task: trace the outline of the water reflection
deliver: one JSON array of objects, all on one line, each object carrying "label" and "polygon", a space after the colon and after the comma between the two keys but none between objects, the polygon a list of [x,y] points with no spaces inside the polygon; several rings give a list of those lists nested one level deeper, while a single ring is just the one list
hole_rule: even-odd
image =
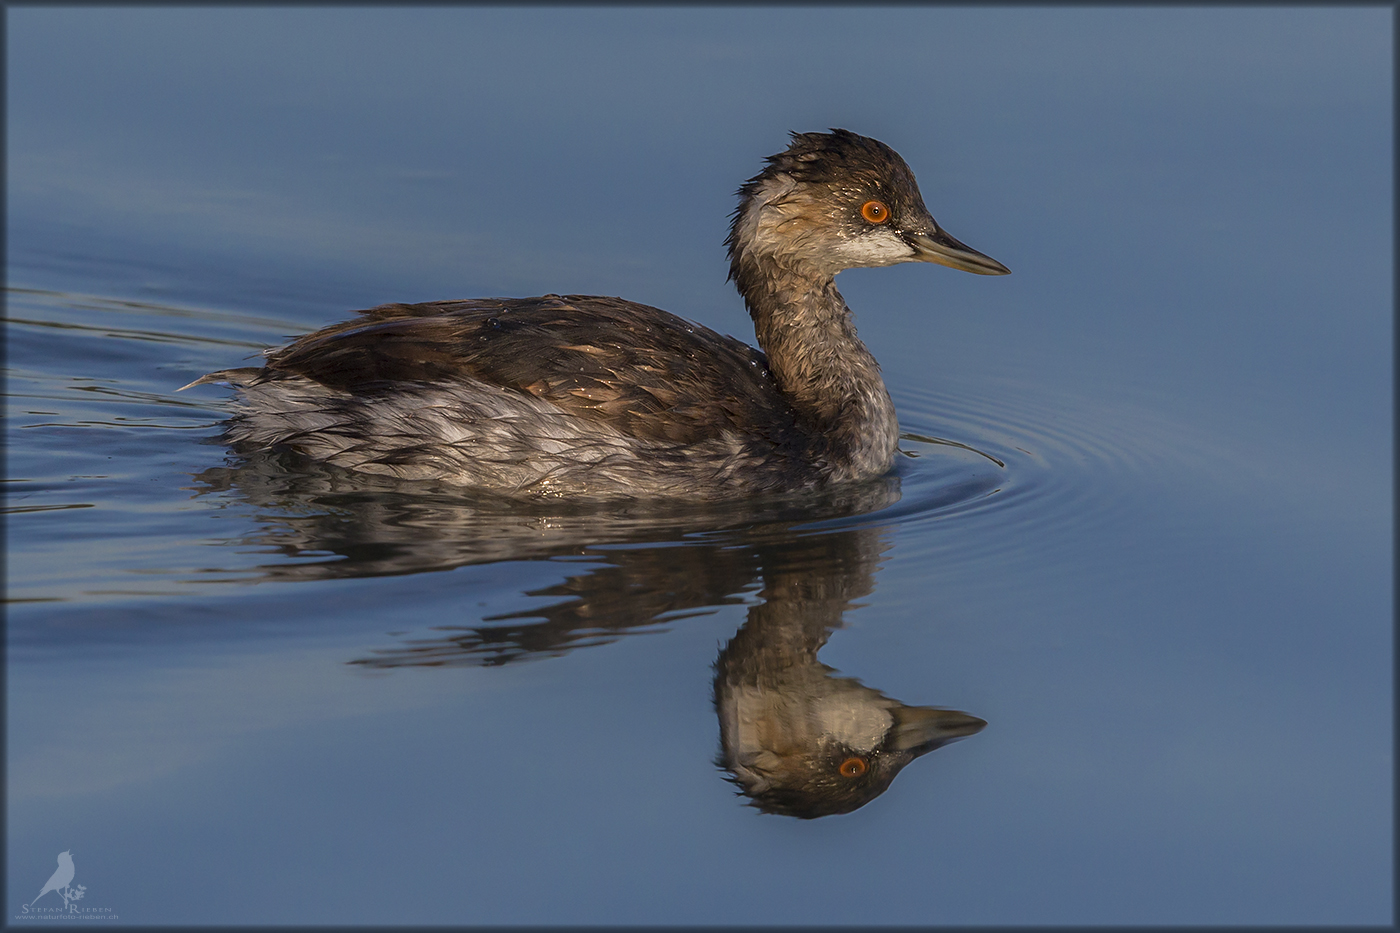
[{"label": "water reflection", "polygon": [[[903,704],[817,661],[817,654],[857,599],[871,595],[881,555],[891,545],[878,513],[901,499],[898,477],[799,499],[706,506],[643,503],[584,506],[561,503],[526,503],[466,495],[459,489],[374,480],[322,464],[284,462],[285,454],[264,454],[199,474],[199,494],[224,493],[258,506],[260,531],[238,543],[272,548],[288,557],[315,559],[260,567],[263,578],[283,580],[413,573],[508,560],[583,559],[587,564],[555,584],[523,595],[554,598],[545,606],[435,626],[431,638],[407,638],[349,662],[366,667],[497,665],[603,644],[661,622],[712,612],[716,606],[755,600],[743,625],[715,662],[714,698],[721,733],[718,764],[753,805],[766,812],[809,818],[854,811],[885,791],[900,770],[916,758],[985,727],[982,719],[957,711]],[[813,532],[812,521],[862,515],[870,520],[850,527]]]},{"label": "water reflection", "polygon": [[904,705],[819,662],[816,656],[855,599],[871,594],[882,537],[870,528],[793,540],[764,571],[763,602],[751,608],[745,624],[718,656],[714,686],[721,737],[720,765],[730,772],[736,785],[763,811],[807,818],[851,812],[885,791],[900,770],[915,758],[982,729],[986,721],[957,711]]},{"label": "water reflection", "polygon": [[[470,564],[592,555],[604,561],[626,560],[601,546],[639,544],[713,546],[694,572],[721,578],[706,592],[731,592],[755,579],[751,566],[725,573],[731,555],[722,552],[737,534],[750,544],[787,537],[802,523],[871,514],[900,501],[900,477],[892,474],[861,485],[773,499],[722,503],[622,502],[602,506],[563,500],[522,502],[425,481],[411,482],[356,473],[286,452],[257,451],[195,474],[195,494],[256,507],[257,531],[217,542],[240,549],[259,548],[298,562],[275,561],[256,568],[256,580],[273,581],[350,578],[447,570]],[[957,488],[956,500],[985,494],[983,488]],[[637,566],[638,576],[651,579],[658,568]],[[657,565],[675,564],[675,555],[657,555]],[[603,592],[591,592],[588,598],[603,599]]]}]

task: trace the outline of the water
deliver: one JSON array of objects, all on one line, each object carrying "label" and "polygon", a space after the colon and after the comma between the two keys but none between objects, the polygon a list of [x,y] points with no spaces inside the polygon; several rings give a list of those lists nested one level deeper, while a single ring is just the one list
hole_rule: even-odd
[{"label": "water", "polygon": [[[128,923],[1389,923],[1391,919],[1392,15],[1388,10],[658,10],[17,10],[8,11],[7,909],[17,925],[67,849],[87,908]],[[838,280],[892,389],[905,435],[895,474],[860,490],[793,503],[706,510],[518,505],[271,457],[238,459],[216,442],[228,393],[178,385],[380,301],[569,292],[623,295],[750,338],[720,247],[734,188],[795,130],[833,125],[881,137],[907,157],[939,222],[1015,271],[995,281],[926,266],[851,271]],[[716,659],[742,663],[741,631],[823,646],[808,691],[854,679],[901,703],[966,711],[988,727],[909,763],[884,793],[851,813],[806,820],[756,813],[717,767]]]}]

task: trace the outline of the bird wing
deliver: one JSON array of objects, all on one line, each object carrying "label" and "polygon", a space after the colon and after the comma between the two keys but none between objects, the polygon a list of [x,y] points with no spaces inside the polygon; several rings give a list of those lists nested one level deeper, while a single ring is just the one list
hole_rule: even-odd
[{"label": "bird wing", "polygon": [[[320,330],[270,354],[257,382],[295,374],[355,394],[373,395],[408,383],[481,382],[506,387],[547,401],[580,418],[605,423],[628,436],[690,444],[731,430],[749,434],[759,425],[776,438],[796,424],[796,416],[777,389],[761,351],[660,310],[620,299],[584,296],[547,296],[529,299],[487,299],[387,305],[361,312],[357,318]],[[246,370],[215,375],[245,382]]]}]

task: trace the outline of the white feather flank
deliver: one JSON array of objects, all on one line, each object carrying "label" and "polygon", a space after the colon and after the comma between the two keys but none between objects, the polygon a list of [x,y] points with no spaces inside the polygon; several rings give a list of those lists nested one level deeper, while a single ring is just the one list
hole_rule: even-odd
[{"label": "white feather flank", "polygon": [[722,488],[729,477],[758,468],[739,437],[727,434],[697,445],[681,446],[631,438],[603,423],[583,420],[533,396],[478,382],[413,387],[368,402],[297,376],[271,384],[246,385],[227,435],[231,442],[265,448],[283,447],[353,470],[408,479],[438,479],[461,486],[492,488],[534,495],[693,495],[696,486]]}]

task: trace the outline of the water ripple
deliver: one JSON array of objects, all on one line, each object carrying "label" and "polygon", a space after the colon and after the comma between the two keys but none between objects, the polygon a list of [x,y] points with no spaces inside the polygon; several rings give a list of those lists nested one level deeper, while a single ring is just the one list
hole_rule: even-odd
[{"label": "water ripple", "polygon": [[[1048,397],[1035,386],[1002,381],[963,391],[901,390],[895,394],[905,436],[902,446],[918,457],[902,458],[899,467],[904,495],[898,503],[880,512],[878,518],[904,525],[949,524],[948,532],[914,534],[914,547],[943,561],[1029,554],[1050,546],[1069,532],[1090,530],[1119,521],[1144,491],[1183,470],[1221,468],[1219,457],[1189,426],[1171,423],[1154,413],[1120,401],[1109,402],[1065,395]],[[877,517],[869,514],[823,525],[866,524]],[[963,453],[963,461],[955,464],[950,450]],[[956,534],[973,528],[993,534]],[[938,438],[937,445],[917,439]]]}]

